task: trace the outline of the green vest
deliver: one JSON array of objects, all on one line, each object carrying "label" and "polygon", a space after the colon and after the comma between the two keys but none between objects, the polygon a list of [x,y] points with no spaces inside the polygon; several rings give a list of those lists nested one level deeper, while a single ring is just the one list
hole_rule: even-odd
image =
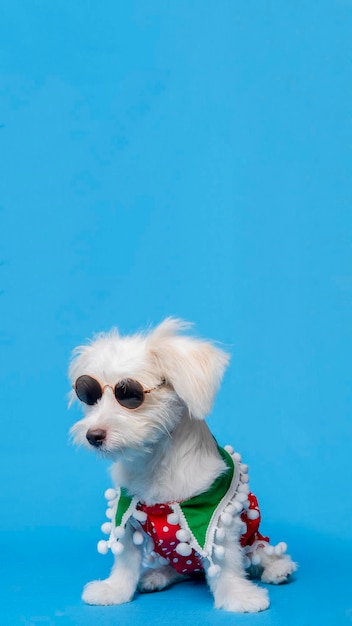
[{"label": "green vest", "polygon": [[[219,453],[227,468],[213,483],[208,490],[188,500],[178,503],[168,503],[173,512],[179,515],[181,527],[190,530],[191,536],[190,545],[203,557],[211,557],[214,541],[214,537],[219,518],[224,512],[227,505],[234,499],[240,480],[240,473],[238,465],[224,448],[218,447]],[[115,527],[124,528],[135,511],[138,504],[138,498],[129,496],[125,488],[121,488],[119,491],[115,517]]]}]

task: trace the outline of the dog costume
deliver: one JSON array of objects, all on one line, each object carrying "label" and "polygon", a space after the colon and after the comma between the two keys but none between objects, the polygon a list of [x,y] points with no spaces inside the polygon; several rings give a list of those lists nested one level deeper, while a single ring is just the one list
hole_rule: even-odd
[{"label": "dog costume", "polygon": [[[162,503],[149,506],[134,497],[130,497],[124,487],[118,490],[108,489],[105,494],[110,503],[106,515],[112,521],[103,524],[102,531],[110,535],[108,541],[101,540],[98,544],[98,552],[105,554],[110,549],[115,554],[122,554],[126,523],[130,521],[135,529],[133,540],[136,545],[144,545],[146,565],[150,564],[159,565],[170,563],[179,574],[193,574],[204,570],[204,558],[208,563],[207,570],[208,576],[217,576],[221,570],[221,562],[225,555],[225,549],[222,543],[225,538],[225,528],[237,524],[241,545],[245,554],[244,563],[246,568],[260,564],[260,547],[268,553],[282,554],[287,547],[282,542],[275,547],[269,545],[269,538],[258,532],[261,518],[256,497],[249,491],[248,480],[248,465],[242,464],[240,455],[229,445],[224,448],[218,447],[219,453],[226,466],[227,470],[217,478],[207,491],[183,502]],[[213,561],[214,556],[217,563]]]}]

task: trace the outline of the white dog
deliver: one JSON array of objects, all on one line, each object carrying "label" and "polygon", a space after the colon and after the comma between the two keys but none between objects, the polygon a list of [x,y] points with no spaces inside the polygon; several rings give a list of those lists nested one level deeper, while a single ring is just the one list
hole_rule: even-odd
[{"label": "white dog", "polygon": [[170,317],[150,333],[121,337],[116,330],[98,336],[88,345],[76,348],[70,368],[70,376],[73,387],[71,401],[78,395],[86,416],[72,427],[75,442],[94,449],[104,457],[113,460],[112,475],[116,487],[105,492],[110,504],[106,514],[110,521],[103,524],[102,531],[110,535],[108,540],[98,542],[98,550],[102,553],[112,550],[116,560],[108,579],[89,582],[83,592],[83,600],[89,604],[104,605],[125,603],[132,599],[136,591],[156,591],[203,571],[213,594],[216,607],[235,612],[258,612],[269,606],[267,590],[247,580],[246,573],[259,577],[264,582],[277,584],[285,581],[296,569],[296,565],[286,553],[286,544],[280,543],[274,547],[259,531],[260,512],[256,498],[249,490],[247,468],[231,447],[219,448],[204,420],[210,410],[229,358],[227,354],[211,343],[180,334],[188,325]]}]

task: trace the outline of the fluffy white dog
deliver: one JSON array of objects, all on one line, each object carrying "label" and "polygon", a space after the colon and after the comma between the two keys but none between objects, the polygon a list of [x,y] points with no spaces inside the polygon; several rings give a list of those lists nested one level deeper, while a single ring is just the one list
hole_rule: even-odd
[{"label": "fluffy white dog", "polygon": [[75,349],[69,372],[73,387],[71,401],[78,396],[86,416],[72,427],[75,442],[97,451],[100,455],[113,461],[112,472],[115,488],[107,490],[109,522],[103,523],[102,530],[109,535],[108,541],[99,541],[98,550],[104,554],[110,549],[116,557],[109,578],[88,583],[83,592],[83,600],[89,604],[104,605],[125,603],[132,599],[136,591],[156,591],[203,572],[214,596],[216,607],[235,612],[258,612],[269,606],[267,590],[247,580],[248,572],[267,583],[283,583],[296,569],[296,565],[286,553],[287,546],[283,542],[274,547],[259,531],[260,512],[256,498],[249,490],[247,468],[231,447],[220,448],[203,420],[209,413],[229,358],[226,353],[211,343],[179,333],[189,325],[169,317],[150,333],[121,337],[115,329],[109,333],[99,335],[89,344]]}]

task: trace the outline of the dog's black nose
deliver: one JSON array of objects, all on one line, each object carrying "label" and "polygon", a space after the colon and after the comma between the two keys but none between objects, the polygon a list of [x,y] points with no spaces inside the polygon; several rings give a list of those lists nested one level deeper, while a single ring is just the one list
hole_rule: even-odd
[{"label": "dog's black nose", "polygon": [[86,434],[86,437],[88,441],[92,446],[96,447],[100,447],[103,443],[106,437],[106,430],[102,429],[89,429]]}]

